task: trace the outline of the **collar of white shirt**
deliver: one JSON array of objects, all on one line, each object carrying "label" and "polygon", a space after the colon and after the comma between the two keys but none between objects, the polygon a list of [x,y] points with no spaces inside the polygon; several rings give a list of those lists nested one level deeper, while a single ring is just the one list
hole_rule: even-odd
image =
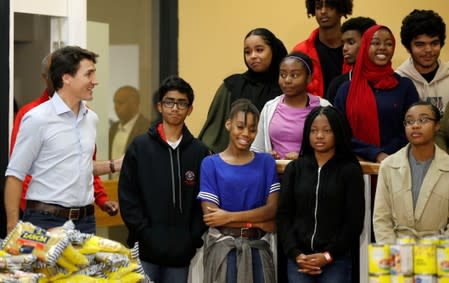
[{"label": "collar of white shirt", "polygon": [[132,128],[133,128],[138,118],[139,114],[136,114],[134,117],[125,124],[119,123],[118,128],[121,131],[130,132]]}]

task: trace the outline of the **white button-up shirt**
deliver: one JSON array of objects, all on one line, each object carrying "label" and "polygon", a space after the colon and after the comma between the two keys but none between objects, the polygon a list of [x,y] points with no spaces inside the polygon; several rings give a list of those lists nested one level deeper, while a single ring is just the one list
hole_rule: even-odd
[{"label": "white button-up shirt", "polygon": [[67,207],[75,207],[88,205],[93,203],[93,165],[92,158],[95,146],[96,132],[98,117],[92,110],[87,109],[84,102],[80,102],[80,110],[77,117],[64,102],[56,92],[53,98],[28,112],[23,118],[18,134],[16,144],[6,171],[5,176],[13,176],[21,180],[28,174],[33,177],[26,196],[27,199],[57,204]]}]

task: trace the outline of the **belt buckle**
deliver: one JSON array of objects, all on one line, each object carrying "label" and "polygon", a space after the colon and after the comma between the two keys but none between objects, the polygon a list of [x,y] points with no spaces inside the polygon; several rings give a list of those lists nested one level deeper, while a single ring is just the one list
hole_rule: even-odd
[{"label": "belt buckle", "polygon": [[68,218],[70,220],[78,220],[80,217],[80,208],[70,208]]},{"label": "belt buckle", "polygon": [[250,228],[245,227],[241,227],[240,230],[240,237],[247,238],[249,237],[246,235],[245,234],[244,236],[245,232],[249,231]]}]

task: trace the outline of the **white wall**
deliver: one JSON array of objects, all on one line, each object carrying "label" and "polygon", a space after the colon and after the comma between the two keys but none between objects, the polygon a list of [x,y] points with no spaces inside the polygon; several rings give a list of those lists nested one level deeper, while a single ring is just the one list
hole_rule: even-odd
[{"label": "white wall", "polygon": [[[9,62],[10,66],[10,74],[14,74],[14,16],[15,12],[42,15],[46,15],[54,17],[62,17],[63,31],[59,34],[66,36],[65,39],[67,45],[78,45],[82,47],[86,47],[86,0],[9,0],[10,4],[10,58]],[[11,132],[13,120],[14,75],[10,75],[10,99],[9,138]],[[52,41],[56,40],[52,38],[49,40]],[[51,37],[56,35],[52,33]],[[51,46],[50,42],[49,43],[49,49]]]},{"label": "white wall", "polygon": [[100,55],[96,65],[96,75],[99,83],[94,90],[94,99],[88,103],[89,105],[99,117],[99,123],[97,126],[97,137],[96,141],[97,149],[97,160],[108,160],[108,149],[109,145],[108,141],[109,137],[109,124],[107,119],[111,101],[110,97],[109,76],[110,78],[109,47],[109,25],[104,23],[92,22],[87,22],[87,49]]}]

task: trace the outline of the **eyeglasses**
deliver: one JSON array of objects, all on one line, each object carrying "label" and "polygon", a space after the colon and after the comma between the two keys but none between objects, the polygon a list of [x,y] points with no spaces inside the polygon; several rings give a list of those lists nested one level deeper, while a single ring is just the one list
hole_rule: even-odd
[{"label": "eyeglasses", "polygon": [[410,127],[414,125],[416,122],[419,125],[421,125],[429,123],[431,121],[437,121],[436,119],[428,117],[422,117],[417,119],[408,118],[410,119],[405,119],[403,123],[405,127]]},{"label": "eyeglasses", "polygon": [[189,102],[185,101],[178,101],[167,99],[162,101],[163,106],[167,108],[173,108],[176,104],[178,109],[183,110],[187,109],[190,104]]}]

